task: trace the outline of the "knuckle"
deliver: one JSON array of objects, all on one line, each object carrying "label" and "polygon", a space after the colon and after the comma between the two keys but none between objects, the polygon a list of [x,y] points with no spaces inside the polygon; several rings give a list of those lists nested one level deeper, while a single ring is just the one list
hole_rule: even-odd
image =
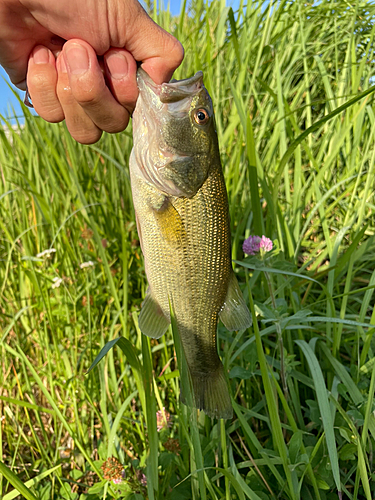
[{"label": "knuckle", "polygon": [[184,50],[182,45],[176,38],[171,35],[169,35],[167,39],[166,45],[165,49],[168,54],[168,58],[172,64],[176,67],[178,67],[182,62],[184,58]]},{"label": "knuckle", "polygon": [[72,93],[75,100],[83,107],[97,107],[100,103],[100,96],[92,90],[87,89],[87,90],[81,88],[77,89],[72,88]]},{"label": "knuckle", "polygon": [[27,82],[28,88],[40,91],[44,91],[49,88],[55,88],[55,79],[52,80],[49,72],[41,71],[35,72],[37,71],[32,71],[28,73]]},{"label": "knuckle", "polygon": [[71,84],[71,88],[72,94],[75,100],[83,107],[99,107],[104,93],[105,92],[104,85],[99,85],[99,86],[91,81],[87,82],[80,80]]}]

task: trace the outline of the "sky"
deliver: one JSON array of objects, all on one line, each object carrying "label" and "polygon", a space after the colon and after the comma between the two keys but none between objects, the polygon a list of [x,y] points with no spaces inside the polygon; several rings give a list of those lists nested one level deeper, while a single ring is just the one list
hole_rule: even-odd
[{"label": "sky", "polygon": [[[11,106],[13,106],[14,110],[17,115],[21,115],[21,108],[17,99],[9,87],[10,81],[7,75],[1,66],[0,68],[0,114],[4,116],[4,117],[13,116],[14,112],[11,110]],[[12,87],[21,97],[23,100],[24,92],[19,91],[12,85]]]},{"label": "sky", "polygon": [[[13,116],[14,112],[12,111],[11,107],[13,107],[16,114],[22,116],[21,107],[17,99],[14,95],[12,91],[9,87],[10,81],[6,73],[2,67],[0,67],[0,115],[3,115],[5,117]],[[171,13],[175,15],[179,13],[180,9],[180,0],[170,0],[170,5]],[[12,84],[13,90],[17,91],[23,100],[25,93],[17,90]],[[168,0],[164,0],[166,7],[168,4]]]}]

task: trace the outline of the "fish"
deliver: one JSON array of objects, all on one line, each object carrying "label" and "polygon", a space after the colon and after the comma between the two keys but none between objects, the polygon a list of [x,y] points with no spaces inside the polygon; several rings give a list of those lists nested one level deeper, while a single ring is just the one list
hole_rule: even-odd
[{"label": "fish", "polygon": [[[203,82],[203,74],[200,70],[191,78],[157,85],[143,69],[139,68],[137,72],[139,95],[133,115],[133,147],[129,162],[131,185],[138,233],[145,264],[145,270],[149,286],[138,319],[140,331],[150,338],[160,338],[166,331],[171,321],[171,309],[175,319],[191,379],[195,407],[212,418],[231,419],[233,412],[226,373],[217,351],[217,328],[219,318],[229,331],[249,328],[252,322],[251,314],[245,302],[231,264],[231,241],[228,199],[221,162],[212,101]],[[181,401],[186,403],[186,397],[181,393]]]}]

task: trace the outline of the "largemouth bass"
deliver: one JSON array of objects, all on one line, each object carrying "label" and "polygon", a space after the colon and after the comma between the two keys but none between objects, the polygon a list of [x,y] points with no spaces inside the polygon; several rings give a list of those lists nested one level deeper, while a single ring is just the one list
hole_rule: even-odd
[{"label": "largemouth bass", "polygon": [[131,183],[138,230],[149,287],[139,318],[139,326],[144,335],[157,339],[165,333],[170,322],[170,306],[174,314],[191,377],[196,407],[203,410],[210,417],[231,418],[233,413],[226,377],[217,350],[217,326],[219,317],[228,330],[244,329],[251,325],[251,316],[243,298],[231,265],[231,241],[227,195],[220,159],[212,102],[203,82],[203,75],[200,71],[190,79],[156,85],[143,69],[139,69],[137,75],[139,95],[133,117],[133,133],[134,143],[130,161]]}]

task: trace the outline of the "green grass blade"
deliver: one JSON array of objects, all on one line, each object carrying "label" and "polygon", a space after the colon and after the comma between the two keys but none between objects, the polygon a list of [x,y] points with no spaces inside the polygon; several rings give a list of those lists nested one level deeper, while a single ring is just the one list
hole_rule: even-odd
[{"label": "green grass blade", "polygon": [[118,345],[123,352],[127,358],[129,363],[133,368],[139,372],[141,371],[141,366],[137,355],[134,347],[129,340],[123,337],[119,337],[106,343],[105,345],[98,354],[88,370],[87,373],[88,375],[94,367],[102,360],[115,345]]},{"label": "green grass blade", "polygon": [[295,499],[297,498],[291,473],[288,460],[287,451],[283,435],[276,399],[271,385],[269,373],[260,335],[257,322],[252,295],[250,291],[249,296],[250,308],[253,318],[253,324],[258,356],[267,403],[269,410],[269,416],[271,423],[271,429],[277,450],[278,450],[283,465],[284,471],[289,488],[290,498]]},{"label": "green grass blade", "polygon": [[[25,488],[29,488],[43,480],[45,478],[49,476],[55,471],[61,467],[61,464],[58,464],[50,469],[45,471],[41,473],[29,480],[24,483]],[[2,500],[12,500],[17,497],[20,492],[25,498],[29,498],[20,490],[15,491],[15,490],[3,496]],[[30,497],[33,499],[36,497]],[[1,461],[0,463],[0,468],[1,466]]]},{"label": "green grass blade", "polygon": [[316,356],[311,346],[303,340],[295,340],[296,344],[300,347],[304,354],[308,363],[310,370],[313,379],[323,426],[327,445],[328,452],[330,457],[333,475],[339,495],[341,492],[341,485],[337,451],[332,416],[329,404],[328,396],[323,374]]},{"label": "green grass blade", "polygon": [[[10,495],[6,495],[8,498],[10,500],[20,494],[28,500],[37,500],[37,498],[24,484],[18,477],[18,476],[11,471],[7,466],[0,461],[0,472],[12,485],[18,492],[12,497],[12,492]],[[5,496],[4,499],[5,500]]]},{"label": "green grass blade", "polygon": [[301,144],[304,139],[317,130],[325,123],[344,111],[354,104],[375,91],[375,86],[373,86],[368,89],[358,94],[357,96],[340,106],[330,113],[326,115],[321,119],[316,122],[303,132],[288,148],[281,160],[274,180],[273,199],[274,206],[276,207],[278,194],[278,189],[284,169],[288,161],[299,144]]}]

